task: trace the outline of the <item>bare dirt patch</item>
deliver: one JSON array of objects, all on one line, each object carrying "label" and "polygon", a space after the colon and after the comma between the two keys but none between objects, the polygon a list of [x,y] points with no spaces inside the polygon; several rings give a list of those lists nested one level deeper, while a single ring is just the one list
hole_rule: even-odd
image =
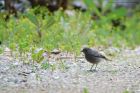
[{"label": "bare dirt patch", "polygon": [[97,71],[92,72],[88,71],[90,68],[91,64],[86,62],[84,59],[77,59],[76,63],[68,59],[64,60],[63,64],[64,68],[62,68],[62,66],[61,62],[51,62],[56,65],[56,69],[54,71],[50,68],[46,69],[42,69],[40,64],[25,64],[22,62],[17,61],[19,60],[13,60],[13,58],[2,55],[0,55],[0,93],[85,93],[83,92],[88,93],[122,93],[127,91],[131,93],[140,93],[140,49],[136,49],[134,50],[125,50],[121,52],[114,58],[113,57],[113,61],[109,62],[104,61],[99,64],[98,67]]}]

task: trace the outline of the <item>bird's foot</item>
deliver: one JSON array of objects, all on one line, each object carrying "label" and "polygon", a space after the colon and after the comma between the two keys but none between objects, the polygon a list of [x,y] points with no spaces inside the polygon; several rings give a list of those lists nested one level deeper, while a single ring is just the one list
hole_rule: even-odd
[{"label": "bird's foot", "polygon": [[97,70],[95,69],[92,70],[91,68],[90,70],[87,71],[93,72],[97,72]]},{"label": "bird's foot", "polygon": [[97,72],[97,70],[95,69],[93,69],[93,72]]}]

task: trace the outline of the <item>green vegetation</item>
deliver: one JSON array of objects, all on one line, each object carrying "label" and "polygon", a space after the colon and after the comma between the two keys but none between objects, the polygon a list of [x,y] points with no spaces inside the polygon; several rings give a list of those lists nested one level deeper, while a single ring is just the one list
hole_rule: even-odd
[{"label": "green vegetation", "polygon": [[84,89],[83,93],[89,93],[89,92],[88,88],[84,88]]},{"label": "green vegetation", "polygon": [[131,93],[127,90],[126,90],[122,93]]},{"label": "green vegetation", "polygon": [[[61,49],[62,51],[66,51],[73,52],[77,54],[80,53],[80,48],[81,50],[82,45],[97,46],[104,46],[109,47],[107,46],[128,47],[134,47],[140,44],[140,30],[139,32],[140,26],[140,22],[139,15],[140,13],[136,12],[133,16],[129,17],[125,17],[126,15],[126,11],[124,8],[120,8],[113,11],[104,16],[102,15],[104,14],[98,14],[101,15],[99,20],[92,20],[91,17],[91,13],[88,12],[82,13],[79,11],[73,12],[72,10],[73,15],[69,15],[63,11],[59,10],[53,14],[49,14],[48,12],[43,12],[46,10],[44,9],[40,9],[40,13],[36,15],[34,13],[35,9],[32,9],[28,11],[29,12],[23,14],[19,14],[19,17],[17,18],[10,16],[10,19],[6,22],[3,18],[4,14],[0,14],[0,41],[2,41],[4,45],[5,45],[14,51],[18,51],[22,55],[27,53],[28,52],[32,53],[32,58],[36,61],[40,62],[43,58],[38,57],[42,55],[43,51],[37,52],[39,53],[34,53],[34,51],[38,48],[43,48],[43,50],[51,51],[52,49],[57,48]],[[112,29],[112,25],[111,20],[113,19],[117,19],[119,18],[126,25],[126,29],[122,29],[118,27]]]}]

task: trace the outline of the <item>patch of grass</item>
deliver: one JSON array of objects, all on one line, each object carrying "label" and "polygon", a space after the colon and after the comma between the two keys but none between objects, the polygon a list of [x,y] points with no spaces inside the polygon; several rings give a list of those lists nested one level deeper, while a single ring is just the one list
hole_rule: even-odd
[{"label": "patch of grass", "polygon": [[83,93],[89,93],[89,90],[86,88],[84,88]]},{"label": "patch of grass", "polygon": [[0,45],[0,54],[2,54],[4,50]]},{"label": "patch of grass", "polygon": [[127,90],[126,90],[122,93],[131,93]]},{"label": "patch of grass", "polygon": [[46,62],[41,64],[42,69],[48,69],[50,66],[49,62]]},{"label": "patch of grass", "polygon": [[[37,61],[38,62],[42,61],[42,51],[37,54],[36,54],[31,50],[35,47],[34,51],[40,47],[44,49],[42,50],[50,51],[54,49],[54,48],[58,48],[62,50],[62,51],[66,51],[74,53],[77,55],[80,53],[80,50],[83,45],[96,46],[104,46],[109,47],[107,46],[128,47],[135,47],[140,44],[139,39],[140,41],[140,30],[139,32],[140,26],[140,22],[139,13],[135,13],[133,16],[129,17],[122,17],[126,15],[125,12],[127,11],[124,9],[120,9],[116,10],[117,14],[114,12],[109,13],[108,15],[104,16],[102,14],[98,14],[101,15],[99,20],[92,20],[91,18],[91,14],[88,12],[82,13],[77,11],[72,13],[74,14],[71,16],[60,10],[54,13],[55,14],[50,14],[42,12],[39,14],[35,15],[33,11],[35,10],[33,9],[32,9],[28,11],[28,13],[21,14],[20,13],[19,18],[14,18],[12,15],[7,23],[3,20],[0,21],[0,39],[7,47],[11,47],[9,48],[14,51],[18,51],[21,55],[25,55],[27,53],[31,53],[33,60]],[[126,26],[125,30],[119,29],[121,28],[116,28],[112,30],[112,27],[111,20],[119,17]],[[40,9],[40,11],[44,11],[44,9]]]}]

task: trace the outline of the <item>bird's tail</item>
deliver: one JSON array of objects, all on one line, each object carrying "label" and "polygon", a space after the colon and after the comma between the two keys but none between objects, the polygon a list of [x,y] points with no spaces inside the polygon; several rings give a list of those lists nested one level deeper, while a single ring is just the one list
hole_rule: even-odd
[{"label": "bird's tail", "polygon": [[107,61],[111,61],[113,60],[109,59],[106,57],[102,55],[102,58],[106,60]]},{"label": "bird's tail", "polygon": [[105,60],[109,61],[113,61],[112,60],[105,57]]}]

